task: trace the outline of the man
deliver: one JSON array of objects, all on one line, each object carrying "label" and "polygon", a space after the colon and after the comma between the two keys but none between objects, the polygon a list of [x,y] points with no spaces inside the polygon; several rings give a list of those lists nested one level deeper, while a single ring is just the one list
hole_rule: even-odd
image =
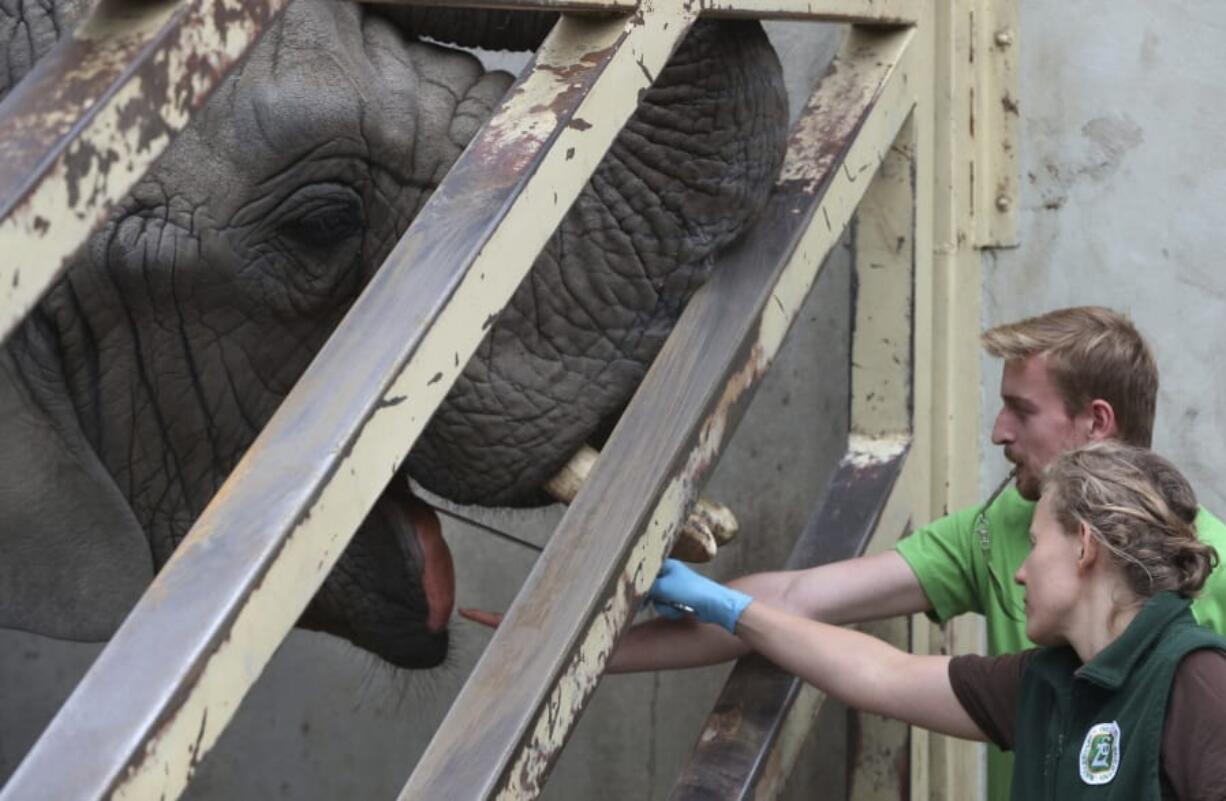
[{"label": "man", "polygon": [[[1097,306],[1059,310],[989,330],[981,337],[987,353],[1004,360],[1001,388],[1002,407],[995,420],[991,439],[1015,466],[1014,485],[1000,490],[984,504],[955,512],[901,540],[892,551],[804,570],[755,574],[732,582],[728,585],[779,608],[830,623],[847,624],[924,611],[939,623],[966,612],[980,612],[986,619],[989,654],[998,655],[1032,646],[1024,634],[1023,589],[1012,578],[1031,548],[1028,534],[1044,468],[1061,452],[1098,440],[1117,438],[1138,447],[1150,447],[1158,386],[1157,369],[1148,345],[1125,316]],[[669,669],[709,664],[741,656],[748,648],[721,628],[694,622],[657,619],[630,629],[609,664],[611,672]],[[1226,571],[1217,569],[1192,607],[1198,622],[1226,635]],[[1011,756],[989,749],[989,798],[995,801],[1009,799]],[[1226,557],[1226,526],[1202,508],[1196,522],[1199,536]]]}]

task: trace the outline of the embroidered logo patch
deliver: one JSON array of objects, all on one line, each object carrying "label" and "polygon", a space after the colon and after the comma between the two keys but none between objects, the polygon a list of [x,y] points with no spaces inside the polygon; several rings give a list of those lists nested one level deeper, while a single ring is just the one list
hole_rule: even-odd
[{"label": "embroidered logo patch", "polygon": [[1118,722],[1100,723],[1091,727],[1087,733],[1081,749],[1079,761],[1081,780],[1090,785],[1101,785],[1110,782],[1115,776],[1119,767],[1121,735]]}]

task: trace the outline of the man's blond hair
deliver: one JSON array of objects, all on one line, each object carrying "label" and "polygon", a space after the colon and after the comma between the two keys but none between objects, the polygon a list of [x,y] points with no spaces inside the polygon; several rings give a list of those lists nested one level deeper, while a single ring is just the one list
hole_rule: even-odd
[{"label": "man's blond hair", "polygon": [[1046,356],[1046,366],[1064,400],[1067,413],[1071,416],[1084,410],[1095,398],[1109,402],[1114,411],[1120,437],[1125,443],[1147,448],[1151,445],[1158,387],[1158,371],[1153,355],[1147,343],[1125,315],[1103,307],[1085,306],[1061,309],[987,330],[982,336],[982,343],[988,354],[1005,360],[1024,359],[1041,354]]}]

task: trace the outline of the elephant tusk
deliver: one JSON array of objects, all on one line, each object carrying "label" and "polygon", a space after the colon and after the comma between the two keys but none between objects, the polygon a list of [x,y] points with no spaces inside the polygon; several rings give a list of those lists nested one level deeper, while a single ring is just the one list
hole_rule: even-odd
[{"label": "elephant tusk", "polygon": [[[694,504],[673,545],[671,556],[680,560],[693,563],[707,562],[713,559],[719,547],[731,541],[738,533],[738,523],[733,513],[724,505],[701,497]],[[557,500],[568,503],[575,498],[599,456],[599,452],[585,444],[557,474],[544,485],[545,490]]]}]

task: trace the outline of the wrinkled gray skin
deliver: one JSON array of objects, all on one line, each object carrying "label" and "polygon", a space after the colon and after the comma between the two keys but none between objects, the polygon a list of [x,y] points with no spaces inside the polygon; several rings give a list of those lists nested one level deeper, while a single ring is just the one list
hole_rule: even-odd
[{"label": "wrinkled gray skin", "polygon": [[[200,513],[512,80],[505,73],[486,73],[469,54],[414,40],[406,24],[336,0],[298,0],[88,245],[0,355],[0,625],[72,639],[107,638]],[[782,156],[786,112],[778,63],[756,23],[701,24],[661,75],[410,455],[405,469],[426,487],[458,501],[499,505],[538,503],[541,483],[623,406],[687,300],[708,274],[713,253],[745,229],[761,206]],[[414,533],[400,509],[403,480],[393,480],[300,622],[341,636],[399,666],[436,665],[446,653],[446,631],[429,632]],[[0,35],[10,84],[52,43],[65,24],[45,16],[51,6],[0,0]],[[471,40],[500,36],[482,17]]]}]

